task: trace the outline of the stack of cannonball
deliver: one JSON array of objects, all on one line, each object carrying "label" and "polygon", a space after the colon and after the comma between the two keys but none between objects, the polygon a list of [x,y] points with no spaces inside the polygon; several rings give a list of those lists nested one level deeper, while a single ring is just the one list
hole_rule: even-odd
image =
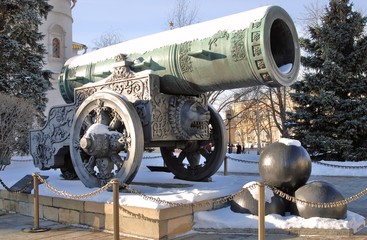
[{"label": "stack of cannonball", "polygon": [[[298,199],[308,202],[321,203],[336,202],[344,199],[341,193],[334,188],[331,184],[321,181],[317,181],[307,182],[311,174],[312,165],[310,156],[297,140],[282,138],[277,142],[270,145],[261,153],[259,161],[259,172],[263,182],[268,185],[277,188],[286,193]],[[282,198],[275,194],[267,196],[273,194],[267,191],[265,195],[267,200],[265,206],[265,214],[276,214],[285,215],[286,212],[306,218],[317,217],[340,219],[346,219],[347,207],[344,205],[337,206],[330,208],[319,208],[297,202],[298,203],[292,203]],[[256,195],[249,190],[246,190],[235,196],[231,203],[231,210],[235,212],[257,214],[258,208]]]}]

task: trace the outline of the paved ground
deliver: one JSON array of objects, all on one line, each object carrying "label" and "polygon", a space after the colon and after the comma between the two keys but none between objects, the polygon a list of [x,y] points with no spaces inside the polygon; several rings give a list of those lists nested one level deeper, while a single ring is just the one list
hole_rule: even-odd
[{"label": "paved ground", "polygon": [[[33,217],[24,216],[19,214],[0,212],[0,239],[22,240],[29,239],[53,239],[57,240],[66,239],[84,239],[82,240],[97,239],[102,240],[113,239],[113,234],[111,233],[94,231],[90,229],[77,226],[64,225],[50,221],[40,220],[40,228],[50,228],[49,231],[33,233],[26,232],[34,226]],[[367,178],[359,177],[340,177],[312,176],[309,180],[322,180],[332,184],[346,197],[352,196],[366,188],[367,184]],[[192,232],[183,236],[174,238],[177,240],[230,240],[245,239],[247,240],[258,239],[257,233],[223,233],[219,232],[209,233]],[[366,227],[353,236],[300,236],[281,234],[267,234],[266,239],[274,240],[277,239],[323,239],[329,240],[334,239],[347,240],[345,239],[362,240],[367,240],[367,227]],[[355,212],[367,218],[367,196],[364,197],[348,205],[348,210]],[[120,240],[137,239],[130,237],[124,236],[120,236]]]}]

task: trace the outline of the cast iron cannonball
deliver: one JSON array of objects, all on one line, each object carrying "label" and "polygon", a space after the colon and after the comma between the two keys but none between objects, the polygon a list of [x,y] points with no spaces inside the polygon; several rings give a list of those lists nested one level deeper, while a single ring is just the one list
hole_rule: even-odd
[{"label": "cast iron cannonball", "polygon": [[299,146],[290,144],[288,145],[281,142],[277,142],[270,145],[261,153],[259,161],[259,173],[264,182],[272,186],[279,188],[288,193],[292,193],[307,182],[310,176],[312,166],[310,157],[306,150],[299,144]]},{"label": "cast iron cannonball", "polygon": [[[323,203],[334,202],[344,200],[344,196],[329,183],[322,181],[314,181],[306,184],[298,189],[295,193],[295,198],[310,202],[319,203]],[[292,209],[292,214],[305,218],[317,217],[339,219],[345,219],[347,215],[347,205],[342,205],[330,208],[320,208],[308,206],[297,202]]]},{"label": "cast iron cannonball", "polygon": [[[233,212],[240,213],[244,213],[249,214],[258,215],[258,194],[259,188],[257,187],[252,190],[245,189],[240,193],[236,195],[230,203],[230,208]],[[266,198],[265,205],[265,215],[274,214],[285,215],[285,206],[284,201],[282,198],[275,194],[269,189],[265,189],[265,200]]]}]

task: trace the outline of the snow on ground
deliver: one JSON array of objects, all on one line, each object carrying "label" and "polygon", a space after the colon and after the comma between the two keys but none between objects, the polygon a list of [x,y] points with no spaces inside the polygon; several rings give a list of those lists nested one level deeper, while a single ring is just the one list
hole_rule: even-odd
[{"label": "snow on ground", "polygon": [[[135,189],[144,193],[149,196],[156,197],[170,202],[181,203],[190,203],[210,199],[223,197],[232,194],[237,193],[246,183],[259,180],[258,169],[258,163],[259,156],[255,153],[251,153],[243,154],[229,154],[228,165],[228,172],[239,173],[251,173],[249,174],[236,174],[227,176],[223,176],[223,166],[219,169],[219,173],[212,177],[212,182],[191,182],[175,179],[171,173],[161,172],[152,172],[145,166],[163,166],[163,161],[160,157],[160,153],[146,153],[141,166],[131,186]],[[38,172],[42,175],[50,176],[46,181],[58,190],[77,195],[89,193],[97,189],[86,188],[80,180],[69,181],[62,178],[59,170],[55,170],[41,171],[33,166],[33,163],[30,156],[21,157],[16,155],[10,165],[6,167],[4,171],[0,171],[0,177],[6,185],[10,187],[26,175]],[[315,218],[305,219],[295,216],[282,216],[274,214],[266,216],[266,228],[275,228],[286,229],[291,228],[352,229],[356,230],[365,225],[365,218],[355,213],[348,211],[347,219],[340,220],[321,218]],[[195,223],[194,228],[257,228],[257,216],[246,214],[234,213],[228,207],[217,210],[201,212],[195,213]],[[366,169],[352,169],[331,167],[313,163],[311,175],[346,176],[356,176],[367,177],[367,173]],[[148,200],[144,200],[141,195],[129,193],[120,193],[120,204],[125,205],[152,208],[163,208],[167,207]],[[112,202],[112,193],[105,191],[100,194],[84,199],[90,201],[105,202],[109,203]],[[355,166],[366,166],[367,162],[328,162],[328,164]],[[40,195],[51,196],[62,196],[57,195],[48,189],[44,184],[40,184],[39,189]],[[163,183],[166,185],[153,186],[154,183]],[[246,164],[237,160],[247,160]],[[4,189],[1,185],[0,189]]]}]

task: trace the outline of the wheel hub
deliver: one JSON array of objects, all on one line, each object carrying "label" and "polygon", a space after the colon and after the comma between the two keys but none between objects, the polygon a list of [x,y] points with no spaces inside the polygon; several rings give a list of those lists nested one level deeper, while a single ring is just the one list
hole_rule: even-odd
[{"label": "wheel hub", "polygon": [[104,157],[108,157],[115,153],[117,153],[124,150],[124,141],[121,139],[124,139],[123,134],[116,131],[110,131],[106,125],[97,123],[91,126],[80,140],[80,146],[83,151],[89,155],[98,158]]}]

